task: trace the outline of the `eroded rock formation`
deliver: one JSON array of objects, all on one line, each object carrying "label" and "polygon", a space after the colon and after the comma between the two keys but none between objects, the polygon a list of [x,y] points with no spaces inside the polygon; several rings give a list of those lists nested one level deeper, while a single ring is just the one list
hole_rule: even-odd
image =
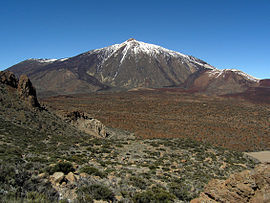
[{"label": "eroded rock formation", "polygon": [[26,100],[31,106],[36,107],[40,106],[38,100],[37,101],[36,91],[31,82],[29,78],[25,75],[21,75],[19,80],[18,87],[17,89],[18,93],[22,99]]},{"label": "eroded rock formation", "polygon": [[75,111],[68,114],[67,117],[71,122],[74,126],[75,126],[80,130],[88,134],[95,135],[93,136],[105,138],[110,136],[106,129],[105,125],[102,124],[99,120],[92,118],[88,116],[83,113],[76,111]]},{"label": "eroded rock formation", "polygon": [[235,174],[231,175],[227,180],[219,180],[215,179],[209,182],[202,193],[200,194],[199,198],[192,200],[191,203],[212,202],[231,202],[244,203],[248,202],[257,203],[263,203],[270,202],[270,165],[262,164],[257,166],[254,170],[246,170],[242,172]]},{"label": "eroded rock formation", "polygon": [[18,94],[21,99],[27,102],[30,106],[35,107],[40,107],[40,105],[37,99],[36,92],[36,91],[28,77],[25,75],[21,75],[20,79],[18,80],[14,74],[12,72],[8,71],[4,71],[0,72],[0,81],[1,83],[9,86],[16,89]]},{"label": "eroded rock formation", "polygon": [[8,71],[0,71],[0,82],[4,84],[8,85],[12,87],[17,88],[18,84],[18,80],[12,72]]}]

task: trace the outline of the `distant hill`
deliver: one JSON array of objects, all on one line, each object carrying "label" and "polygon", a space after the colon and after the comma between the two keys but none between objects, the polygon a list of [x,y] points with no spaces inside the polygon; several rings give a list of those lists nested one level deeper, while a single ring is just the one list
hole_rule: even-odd
[{"label": "distant hill", "polygon": [[253,102],[257,103],[261,103],[270,104],[270,79],[263,79],[265,80],[260,80],[259,85],[254,87],[255,86],[250,87],[245,91],[238,93],[228,94],[224,96],[228,97],[242,98],[244,99]]},{"label": "distant hill", "polygon": [[258,87],[261,81],[239,70],[233,69],[223,69],[225,70],[211,69],[213,70],[208,70],[201,72],[193,74],[185,81],[185,87],[188,89],[196,91],[200,91],[205,92],[209,94],[216,94],[220,95],[245,92],[247,90],[251,87]]}]

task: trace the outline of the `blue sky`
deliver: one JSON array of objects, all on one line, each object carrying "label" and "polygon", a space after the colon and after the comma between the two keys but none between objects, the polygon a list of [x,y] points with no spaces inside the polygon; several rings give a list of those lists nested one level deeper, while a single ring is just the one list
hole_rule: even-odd
[{"label": "blue sky", "polygon": [[152,0],[102,0],[96,1],[84,0],[3,0],[0,3],[0,71],[28,58],[61,58],[73,56],[93,49],[100,48],[125,41],[130,38],[134,38],[138,40],[159,45],[172,50],[197,57],[220,69],[229,68],[235,68],[259,78],[270,78],[270,67],[269,63],[270,53],[270,0],[168,0],[164,1]]}]

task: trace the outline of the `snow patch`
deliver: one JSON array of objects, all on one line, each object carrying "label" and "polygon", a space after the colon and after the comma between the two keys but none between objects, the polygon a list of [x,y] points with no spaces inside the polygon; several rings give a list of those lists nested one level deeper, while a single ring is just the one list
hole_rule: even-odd
[{"label": "snow patch", "polygon": [[216,69],[206,72],[208,73],[210,77],[214,77],[217,78],[221,76],[224,72],[221,70]]},{"label": "snow patch", "polygon": [[34,58],[29,58],[31,59],[27,59],[31,61],[36,61],[40,63],[52,63],[58,61],[58,62],[62,62],[70,58],[55,59],[53,59],[39,58],[40,59]]},{"label": "snow patch", "polygon": [[249,80],[256,82],[259,82],[259,79],[245,73],[239,70],[235,69],[226,69],[234,72],[235,72],[239,75],[240,75],[248,79]]},{"label": "snow patch", "polygon": [[57,61],[57,59],[39,59],[38,61],[41,63],[51,63]]},{"label": "snow patch", "polygon": [[63,61],[65,61],[70,58],[63,58],[61,59],[57,60],[61,62]]},{"label": "snow patch", "polygon": [[51,63],[57,61],[57,59],[40,59],[30,58],[32,59],[27,59],[29,60],[36,61],[40,63]]},{"label": "snow patch", "polygon": [[236,73],[236,74],[241,76],[250,81],[257,82],[259,82],[259,79],[256,78],[241,71],[236,69],[224,69],[222,70],[214,69],[210,71],[207,71],[207,73],[208,73],[210,77],[214,77],[217,78],[223,76],[224,78],[226,73],[231,71],[232,72]]}]

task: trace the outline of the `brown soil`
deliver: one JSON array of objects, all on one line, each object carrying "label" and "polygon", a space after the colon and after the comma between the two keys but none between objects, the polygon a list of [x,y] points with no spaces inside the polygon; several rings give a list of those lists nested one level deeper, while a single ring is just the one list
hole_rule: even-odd
[{"label": "brown soil", "polygon": [[110,93],[100,93],[68,96],[60,96],[43,99],[44,103],[61,113],[65,113],[69,111],[82,111],[88,113],[99,120],[107,126],[118,128],[132,132],[144,138],[169,137],[186,137],[224,147],[241,151],[257,151],[270,149],[270,128],[269,126],[270,104],[253,104],[240,99],[231,98],[209,97],[173,91],[170,92],[160,91],[141,91]]}]

